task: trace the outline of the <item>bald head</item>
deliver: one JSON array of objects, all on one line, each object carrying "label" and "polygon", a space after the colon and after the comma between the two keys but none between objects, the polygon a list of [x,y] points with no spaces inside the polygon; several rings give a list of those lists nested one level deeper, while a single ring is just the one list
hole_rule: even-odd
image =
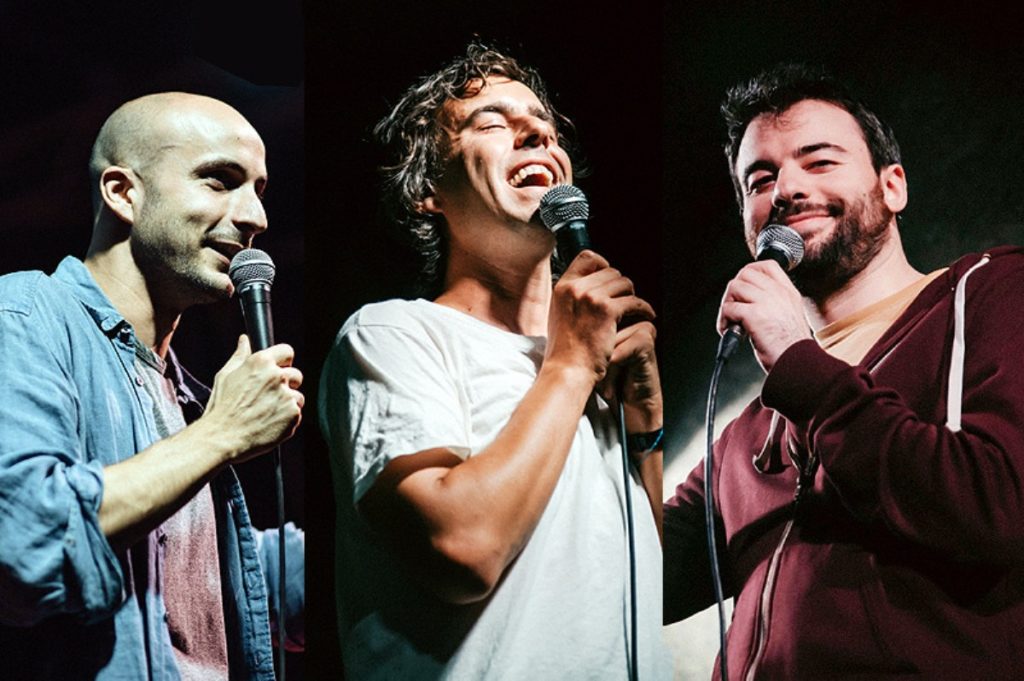
[{"label": "bald head", "polygon": [[95,204],[93,230],[85,265],[117,282],[133,282],[132,291],[145,291],[155,305],[174,317],[191,305],[220,299],[231,294],[232,286],[227,274],[230,258],[268,227],[262,199],[267,180],[264,144],[252,126],[233,108],[215,99],[182,93],[165,93],[138,98],[119,107],[103,125],[94,146],[90,163]]},{"label": "bald head", "polygon": [[100,179],[104,171],[111,166],[126,167],[140,173],[158,160],[162,152],[176,147],[187,140],[191,129],[210,120],[229,121],[240,125],[258,137],[252,127],[237,110],[218,100],[204,96],[180,92],[168,92],[148,95],[126,102],[111,114],[102,126],[91,151],[90,170],[94,214],[98,213],[101,201]]}]

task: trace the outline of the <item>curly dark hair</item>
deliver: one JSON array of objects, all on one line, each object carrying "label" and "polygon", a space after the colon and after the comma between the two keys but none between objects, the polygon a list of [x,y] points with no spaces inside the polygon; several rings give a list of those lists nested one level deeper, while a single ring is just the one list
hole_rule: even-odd
[{"label": "curly dark hair", "polygon": [[749,81],[730,88],[721,106],[721,112],[727,125],[727,140],[724,147],[739,205],[742,209],[744,193],[736,169],[736,161],[739,147],[747,127],[754,118],[763,114],[778,116],[799,102],[805,100],[819,100],[833,104],[847,111],[857,121],[866,142],[876,172],[880,172],[883,167],[901,162],[900,149],[891,128],[823,68],[804,64],[784,63],[764,71]]},{"label": "curly dark hair", "polygon": [[384,180],[384,202],[393,221],[401,228],[400,234],[421,256],[420,287],[423,294],[435,294],[439,292],[447,251],[447,239],[442,217],[424,212],[420,208],[423,200],[434,194],[450,150],[449,139],[441,114],[446,101],[474,96],[479,90],[476,84],[490,76],[502,76],[522,83],[531,89],[558,124],[559,144],[569,152],[569,143],[565,135],[573,130],[571,122],[555,110],[550,101],[543,81],[535,70],[485,44],[474,42],[469,44],[465,54],[438,71],[422,78],[406,91],[396,106],[374,128],[374,136],[386,149],[388,160],[382,169]]}]

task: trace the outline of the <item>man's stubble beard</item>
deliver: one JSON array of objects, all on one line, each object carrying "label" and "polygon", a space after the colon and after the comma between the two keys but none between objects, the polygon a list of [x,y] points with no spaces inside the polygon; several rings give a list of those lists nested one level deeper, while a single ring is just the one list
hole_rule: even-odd
[{"label": "man's stubble beard", "polygon": [[867,266],[880,252],[888,237],[888,228],[894,215],[885,204],[881,184],[876,184],[869,194],[850,204],[838,200],[829,203],[830,213],[837,213],[835,228],[824,243],[817,244],[807,250],[801,263],[791,273],[792,282],[801,294],[813,300],[821,300],[841,289]]},{"label": "man's stubble beard", "polygon": [[225,288],[214,281],[207,266],[202,263],[202,247],[197,245],[194,249],[186,248],[186,239],[174,240],[174,232],[180,230],[185,237],[190,226],[175,223],[176,212],[163,209],[165,204],[160,197],[151,197],[150,202],[144,205],[136,227],[142,238],[132,238],[131,245],[132,255],[146,282],[150,297],[155,301],[161,301],[181,311],[192,305],[211,303],[228,298],[230,294]]}]

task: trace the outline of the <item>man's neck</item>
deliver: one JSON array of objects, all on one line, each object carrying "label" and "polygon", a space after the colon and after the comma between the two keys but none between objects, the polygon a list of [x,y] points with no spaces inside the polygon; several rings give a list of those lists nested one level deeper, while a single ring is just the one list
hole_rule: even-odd
[{"label": "man's neck", "polygon": [[548,312],[551,295],[552,279],[550,267],[550,254],[525,257],[518,260],[508,257],[483,258],[453,248],[447,264],[444,291],[434,302],[459,310],[485,322],[511,332],[531,336],[546,336]]},{"label": "man's neck", "polygon": [[924,275],[911,266],[906,257],[898,232],[894,229],[880,251],[863,270],[850,279],[843,287],[819,300],[806,299],[808,319],[815,330],[859,311],[914,283]]},{"label": "man's neck", "polygon": [[180,312],[165,309],[155,303],[145,279],[133,261],[125,243],[123,248],[119,245],[103,251],[89,253],[83,262],[100,288],[120,314],[132,325],[139,340],[154,351],[160,358],[165,358],[169,349],[172,336],[180,318]]}]

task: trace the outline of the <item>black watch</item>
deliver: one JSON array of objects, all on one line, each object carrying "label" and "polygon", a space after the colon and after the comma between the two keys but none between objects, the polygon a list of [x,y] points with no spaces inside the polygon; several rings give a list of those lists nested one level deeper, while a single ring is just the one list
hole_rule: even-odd
[{"label": "black watch", "polygon": [[658,448],[663,438],[664,432],[663,427],[656,430],[643,433],[627,434],[627,450],[631,455],[642,454],[646,454]]}]

